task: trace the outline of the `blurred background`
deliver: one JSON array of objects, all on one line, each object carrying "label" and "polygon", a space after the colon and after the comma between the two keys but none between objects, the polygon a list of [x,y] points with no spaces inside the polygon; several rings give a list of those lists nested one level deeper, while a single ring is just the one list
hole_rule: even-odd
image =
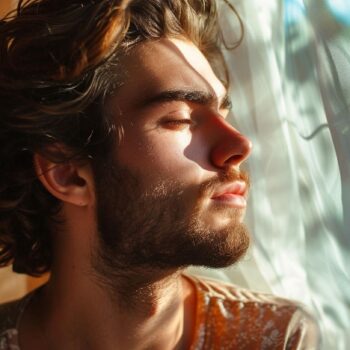
[{"label": "blurred background", "polygon": [[[40,285],[47,280],[47,275],[42,278],[33,278],[22,275],[14,274],[12,271],[11,267],[0,269],[0,303],[18,298]],[[17,0],[0,0],[0,18],[16,7]],[[1,112],[1,105],[0,107],[0,114]]]},{"label": "blurred background", "polygon": [[[252,188],[246,222],[253,236],[253,245],[244,260],[233,267],[221,270],[190,269],[196,273],[232,282],[252,289],[271,293],[300,301],[306,305],[319,322],[322,338],[322,350],[350,350],[350,0],[230,0],[241,16],[245,30],[244,40],[238,49],[225,51],[233,82],[232,96],[234,114],[230,116],[238,129],[250,137],[254,144],[254,151],[247,164],[251,176]],[[45,281],[45,277],[39,280],[13,274],[9,268],[0,270],[0,302],[16,298]],[[221,24],[227,44],[232,45],[238,40],[240,33],[239,22],[224,0],[219,0]],[[0,0],[0,13],[3,14],[15,5],[15,1]]]}]

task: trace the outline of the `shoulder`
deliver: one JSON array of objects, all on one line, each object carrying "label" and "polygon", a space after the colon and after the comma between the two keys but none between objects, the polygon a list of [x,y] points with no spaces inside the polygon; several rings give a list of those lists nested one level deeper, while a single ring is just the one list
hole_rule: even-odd
[{"label": "shoulder", "polygon": [[230,302],[235,303],[256,303],[260,305],[287,306],[296,307],[298,304],[287,299],[275,296],[271,294],[257,292],[229,283],[205,277],[201,277],[187,274],[183,275],[195,283],[196,289],[208,297]]},{"label": "shoulder", "polygon": [[9,349],[14,350],[19,349],[18,342],[18,329],[17,329],[19,321],[24,309],[28,302],[32,294],[31,293],[18,300],[17,300],[0,305],[0,350],[5,350]]},{"label": "shoulder", "polygon": [[3,304],[0,305],[0,334],[9,329],[13,329],[16,328],[18,318],[21,312],[21,306],[23,303],[23,299],[20,299],[15,301]]},{"label": "shoulder", "polygon": [[[318,349],[318,327],[313,318],[300,303],[295,302],[264,293],[254,292],[235,285],[204,278],[186,275],[194,284],[197,291],[198,317],[205,323],[205,327],[211,330],[211,336],[214,340],[217,332],[223,340],[222,331],[227,332],[226,341],[237,346],[242,346],[248,342],[251,348],[268,349]],[[221,324],[221,330],[217,329],[217,324]]]}]

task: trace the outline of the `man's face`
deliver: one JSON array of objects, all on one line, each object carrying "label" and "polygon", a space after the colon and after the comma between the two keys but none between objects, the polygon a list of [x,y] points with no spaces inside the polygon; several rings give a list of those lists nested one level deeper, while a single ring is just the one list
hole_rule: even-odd
[{"label": "man's face", "polygon": [[113,156],[112,164],[106,169],[97,172],[96,187],[98,206],[98,223],[100,234],[100,254],[116,267],[148,267],[175,268],[190,265],[221,267],[232,264],[247,250],[249,237],[243,222],[248,184],[247,176],[239,172],[239,166],[250,153],[251,143],[225,120],[228,113],[228,106],[225,88],[215,75],[205,57],[192,42],[176,39],[162,39],[158,41],[144,43],[133,49],[129,55],[122,58],[120,63],[124,70],[125,78],[124,84],[108,102],[106,108],[111,113],[122,136]]}]

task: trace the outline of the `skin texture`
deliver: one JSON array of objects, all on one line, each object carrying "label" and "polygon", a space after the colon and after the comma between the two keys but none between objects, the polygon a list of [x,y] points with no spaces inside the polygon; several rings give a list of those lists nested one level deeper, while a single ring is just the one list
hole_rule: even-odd
[{"label": "skin texture", "polygon": [[[120,60],[125,70],[124,85],[107,101],[106,109],[115,119],[117,128],[123,136],[104,168],[96,169],[72,161],[58,166],[37,154],[35,162],[40,179],[49,192],[64,202],[61,217],[64,223],[58,227],[53,238],[55,255],[50,281],[37,295],[26,310],[20,326],[20,341],[22,349],[115,349],[115,344],[121,349],[189,349],[194,325],[195,298],[191,284],[180,275],[181,268],[189,264],[216,266],[226,266],[236,261],[248,247],[249,237],[242,222],[245,208],[243,199],[228,200],[225,196],[216,198],[227,185],[248,183],[247,176],[239,172],[240,165],[250,155],[251,142],[225,120],[228,112],[225,101],[225,88],[215,75],[206,59],[193,44],[183,39],[162,39],[158,41],[141,44]],[[169,93],[164,99],[164,91],[198,91],[191,95]],[[163,95],[161,103],[153,101],[159,93]]]}]

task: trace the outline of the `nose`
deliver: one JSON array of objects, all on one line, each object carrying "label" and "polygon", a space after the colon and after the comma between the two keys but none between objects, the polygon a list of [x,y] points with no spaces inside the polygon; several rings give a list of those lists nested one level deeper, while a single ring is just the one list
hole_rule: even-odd
[{"label": "nose", "polygon": [[252,149],[252,143],[249,139],[234,128],[224,119],[220,118],[215,120],[215,127],[211,131],[216,133],[215,141],[212,148],[210,155],[210,159],[213,165],[220,168],[232,167],[236,166],[237,167],[245,160],[249,157]]}]

